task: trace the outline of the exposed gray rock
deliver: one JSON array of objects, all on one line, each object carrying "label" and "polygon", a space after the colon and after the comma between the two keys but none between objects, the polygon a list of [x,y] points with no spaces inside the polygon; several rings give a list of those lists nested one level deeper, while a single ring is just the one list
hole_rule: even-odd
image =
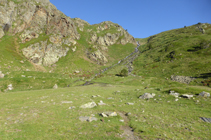
[{"label": "exposed gray rock", "polygon": [[[71,18],[64,15],[61,11],[57,10],[55,6],[48,1],[50,0],[22,1],[18,0],[18,4],[12,1],[1,0],[0,11],[0,25],[5,28],[2,30],[5,30],[13,34],[19,33],[27,29],[31,32],[31,33],[27,35],[29,37],[24,37],[22,41],[25,42],[25,41],[29,41],[34,35],[43,33],[44,30],[46,34],[60,34],[65,37],[70,36],[74,39],[79,39],[80,37],[73,22]],[[24,31],[23,34],[25,34]],[[32,32],[32,37],[31,35]]]},{"label": "exposed gray rock", "polygon": [[123,122],[125,121],[122,119],[118,121]]},{"label": "exposed gray rock", "polygon": [[200,93],[199,96],[204,97],[210,97],[210,93],[204,91]]},{"label": "exposed gray rock", "polygon": [[58,89],[58,85],[56,83],[53,87],[53,89]]},{"label": "exposed gray rock", "polygon": [[99,50],[96,50],[96,51],[89,53],[91,52],[87,52],[87,57],[93,61],[97,62],[97,64],[102,64],[100,65],[107,63],[108,61],[104,54]]},{"label": "exposed gray rock", "polygon": [[42,42],[33,44],[26,48],[22,49],[23,55],[31,61],[36,64],[41,65],[48,66],[53,64],[57,62],[61,57],[66,56],[66,55],[69,50],[69,48],[64,48],[61,46],[57,46],[52,44],[48,44],[47,46],[47,41],[40,41]]},{"label": "exposed gray rock", "polygon": [[71,107],[68,108],[70,109],[75,109],[76,107],[75,106],[71,106]]},{"label": "exposed gray rock", "polygon": [[92,108],[98,105],[94,102],[90,102],[86,104],[80,106],[80,108]]},{"label": "exposed gray rock", "polygon": [[99,120],[95,117],[81,116],[80,115],[79,120],[84,121],[90,122]]},{"label": "exposed gray rock", "polygon": [[104,112],[99,114],[103,117],[110,117],[117,116],[117,113],[115,112]]},{"label": "exposed gray rock", "polygon": [[62,104],[67,103],[65,104],[74,103],[72,101],[63,101],[61,102]]},{"label": "exposed gray rock", "polygon": [[173,75],[172,74],[171,79],[172,81],[176,81],[177,82],[189,84],[189,83],[194,80],[196,79],[191,77],[185,76],[179,76],[175,75],[177,76]]},{"label": "exposed gray rock", "polygon": [[131,112],[129,112],[124,115],[129,116],[131,115]]},{"label": "exposed gray rock", "polygon": [[106,105],[101,99],[100,102],[97,104],[101,106],[102,105]]},{"label": "exposed gray rock", "polygon": [[2,28],[0,26],[0,37],[1,39],[4,35],[4,32]]},{"label": "exposed gray rock", "polygon": [[100,95],[92,95],[92,98],[101,97]]},{"label": "exposed gray rock", "polygon": [[138,98],[140,99],[147,99],[154,98],[155,94],[153,92],[152,94],[148,93],[145,93]]},{"label": "exposed gray rock", "polygon": [[7,90],[13,90],[13,88],[12,84],[9,84],[7,88]]},{"label": "exposed gray rock", "polygon": [[189,99],[193,97],[193,95],[184,94],[180,95],[185,98],[188,98]]},{"label": "exposed gray rock", "polygon": [[1,72],[3,71],[0,71],[0,78],[4,78],[5,75]]},{"label": "exposed gray rock", "polygon": [[173,96],[177,97],[181,94],[175,92],[175,91],[170,90],[170,93],[169,94]]},{"label": "exposed gray rock", "polygon": [[130,102],[126,103],[128,105],[134,105],[134,103],[128,103]]}]

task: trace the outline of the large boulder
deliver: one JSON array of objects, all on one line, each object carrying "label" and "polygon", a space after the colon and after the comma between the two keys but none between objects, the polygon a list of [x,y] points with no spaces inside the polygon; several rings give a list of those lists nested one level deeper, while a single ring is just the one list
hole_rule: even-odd
[{"label": "large boulder", "polygon": [[154,98],[155,94],[153,92],[152,94],[148,93],[145,93],[138,98],[140,99],[147,99]]},{"label": "large boulder", "polygon": [[184,76],[172,75],[171,78],[172,81],[174,81],[182,83],[188,84],[192,81],[196,79],[195,78],[186,76]]},{"label": "large boulder", "polygon": [[98,105],[94,102],[90,102],[86,104],[80,106],[80,108],[92,108]]},{"label": "large boulder", "polygon": [[67,47],[58,46],[54,44],[47,44],[47,41],[40,41],[42,42],[33,44],[26,48],[22,49],[23,55],[27,58],[32,62],[39,65],[49,66],[55,63],[62,57],[66,56],[68,51],[69,51],[69,48]]},{"label": "large boulder", "polygon": [[204,91],[200,93],[199,96],[204,97],[210,97],[210,93]]}]

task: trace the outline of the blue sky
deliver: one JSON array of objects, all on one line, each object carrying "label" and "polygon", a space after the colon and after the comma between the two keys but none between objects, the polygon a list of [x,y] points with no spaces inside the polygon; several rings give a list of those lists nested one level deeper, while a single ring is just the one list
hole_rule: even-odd
[{"label": "blue sky", "polygon": [[144,38],[165,31],[195,24],[199,22],[204,23],[211,23],[211,0],[50,0],[56,7],[66,15],[72,18],[78,17],[92,24],[96,24],[105,21],[111,21],[120,25],[136,38]]}]

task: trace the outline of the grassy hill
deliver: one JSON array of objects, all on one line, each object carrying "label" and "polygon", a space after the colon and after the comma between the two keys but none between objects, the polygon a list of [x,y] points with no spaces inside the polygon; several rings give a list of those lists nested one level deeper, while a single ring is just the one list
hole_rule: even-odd
[{"label": "grassy hill", "polygon": [[[29,44],[19,44],[18,36],[4,36],[0,42],[1,49],[0,53],[3,57],[0,58],[1,69],[6,76],[0,79],[0,105],[1,109],[0,122],[0,135],[1,139],[105,139],[127,139],[137,137],[141,139],[211,139],[210,134],[211,129],[210,124],[202,121],[200,117],[210,118],[210,112],[211,98],[198,97],[198,94],[204,91],[211,93],[210,85],[211,53],[211,24],[199,24],[179,29],[168,31],[143,39],[137,39],[141,45],[139,48],[140,53],[133,63],[133,70],[131,75],[123,77],[115,76],[120,73],[122,69],[126,69],[126,60],[100,75],[91,81],[92,85],[82,86],[85,82],[97,72],[116,63],[134,51],[135,46],[131,44],[124,45],[116,44],[109,46],[107,54],[109,61],[106,65],[98,65],[86,58],[86,54],[84,52],[92,46],[88,42],[92,34],[86,32],[91,29],[96,31],[97,25],[85,26],[83,32],[78,29],[81,37],[77,42],[77,52],[68,52],[67,56],[61,58],[56,64],[56,66],[40,67],[31,63],[22,55],[20,50]],[[175,75],[195,77],[197,78],[189,84],[180,83],[171,80],[171,75]],[[91,101],[98,103],[102,100],[107,105],[99,106],[88,109],[81,109],[80,106]],[[189,99],[180,97],[176,98],[168,94],[170,89],[182,94],[190,94],[195,97]],[[112,117],[104,118],[98,114],[107,111],[117,112],[117,117]],[[99,120],[91,122],[83,122],[79,120],[80,116],[96,117]],[[145,93],[155,93],[155,98],[143,100],[138,98]],[[49,39],[48,35],[39,37],[26,43],[35,43],[39,41]],[[14,89],[11,91],[4,92],[8,84],[13,84]],[[59,85],[59,89],[51,89],[55,84]],[[101,95],[93,99],[92,95]],[[63,103],[66,101],[73,101],[70,103]],[[79,73],[74,71],[79,69]]]},{"label": "grassy hill", "polygon": [[134,74],[145,76],[164,78],[170,79],[170,75],[176,75],[196,77],[199,78],[190,84],[202,85],[201,81],[204,79],[211,78],[210,72],[211,68],[211,24],[203,24],[199,23],[192,26],[172,30],[161,33],[147,38],[147,43],[143,45],[139,48],[141,52],[139,57],[135,60],[134,64],[135,68]]}]

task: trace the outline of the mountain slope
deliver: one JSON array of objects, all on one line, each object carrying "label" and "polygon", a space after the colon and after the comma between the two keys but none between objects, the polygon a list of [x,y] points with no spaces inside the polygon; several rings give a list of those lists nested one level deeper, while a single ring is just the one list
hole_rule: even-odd
[{"label": "mountain slope", "polygon": [[[211,66],[211,25],[207,23],[206,24],[198,23],[198,24],[191,26],[173,30],[167,31],[147,38],[147,43],[139,48],[141,52],[139,58],[135,60],[134,64],[136,71],[135,69],[134,73],[140,75],[160,77],[160,78],[165,77],[169,79],[173,75],[189,76],[193,77],[204,78],[211,78],[210,72]],[[197,83],[199,84],[200,79]]]}]

